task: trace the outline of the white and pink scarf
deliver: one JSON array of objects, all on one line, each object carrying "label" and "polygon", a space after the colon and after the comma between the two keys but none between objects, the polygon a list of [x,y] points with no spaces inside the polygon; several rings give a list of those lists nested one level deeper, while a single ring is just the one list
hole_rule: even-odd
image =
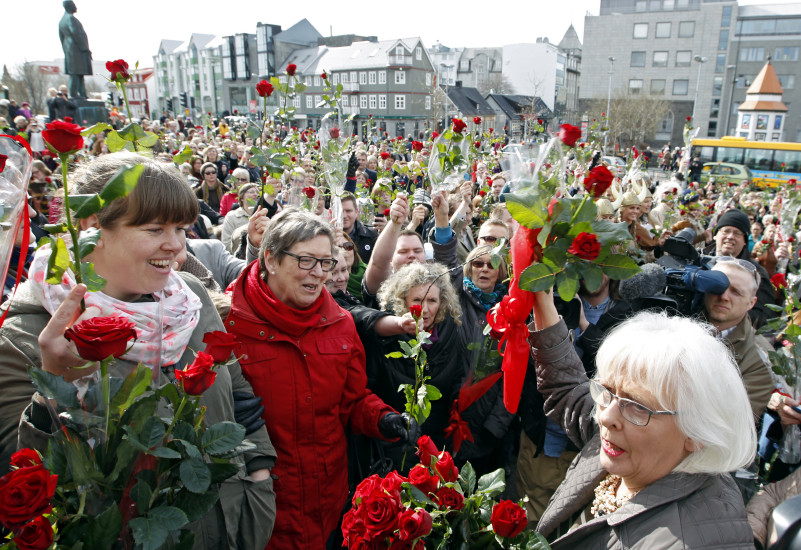
[{"label": "white and pink scarf", "polygon": [[[134,323],[138,335],[135,343],[122,358],[134,362],[141,362],[153,369],[175,364],[179,361],[199,320],[202,301],[173,270],[164,289],[153,294],[154,302],[128,302],[116,299],[100,291],[86,293],[85,302],[91,317],[104,316],[123,316]],[[29,282],[34,296],[52,316],[76,284],[72,271],[65,272],[59,285],[45,283],[48,261],[52,250],[48,243],[36,251],[29,272]]]}]

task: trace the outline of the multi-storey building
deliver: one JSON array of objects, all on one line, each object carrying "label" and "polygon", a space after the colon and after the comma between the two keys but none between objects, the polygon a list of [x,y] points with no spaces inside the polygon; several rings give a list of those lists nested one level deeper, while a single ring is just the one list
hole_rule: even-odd
[{"label": "multi-storey building", "polygon": [[419,136],[432,124],[432,92],[435,72],[425,49],[419,37],[380,41],[360,41],[344,47],[320,46],[296,50],[286,60],[287,64],[292,63],[297,66],[297,75],[308,88],[294,99],[297,120],[305,120],[306,125],[318,128],[322,117],[331,109],[321,103],[325,92],[321,73],[326,72],[333,86],[343,84],[342,116],[354,115],[353,133],[363,136],[368,135],[371,117],[379,130],[390,136]]},{"label": "multi-storey building", "polygon": [[580,112],[578,108],[579,80],[581,72],[582,44],[574,28],[571,24],[558,46],[556,69],[556,89],[555,112],[558,123],[566,123],[578,125]]}]

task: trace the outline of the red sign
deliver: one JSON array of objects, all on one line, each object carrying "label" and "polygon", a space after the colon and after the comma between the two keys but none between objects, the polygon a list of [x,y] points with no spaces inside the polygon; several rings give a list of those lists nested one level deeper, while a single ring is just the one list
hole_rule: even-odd
[{"label": "red sign", "polygon": [[60,70],[59,66],[40,65],[39,67],[39,71],[40,73],[49,74],[59,74]]},{"label": "red sign", "polygon": [[256,114],[257,112],[258,104],[257,100],[249,100],[249,110],[251,114]]}]

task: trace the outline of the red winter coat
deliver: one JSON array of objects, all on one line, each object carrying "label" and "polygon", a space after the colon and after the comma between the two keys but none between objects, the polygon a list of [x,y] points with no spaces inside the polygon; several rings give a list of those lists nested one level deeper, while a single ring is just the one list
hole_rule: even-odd
[{"label": "red winter coat", "polygon": [[267,284],[257,277],[259,263],[253,262],[233,284],[232,308],[225,322],[227,331],[236,335],[240,344],[241,368],[257,395],[263,398],[264,418],[278,457],[274,468],[277,515],[268,550],[322,549],[335,528],[348,496],[348,471],[345,429],[373,437],[381,437],[378,428],[380,417],[393,410],[366,388],[365,355],[351,315],[340,307],[324,288],[315,323],[297,336],[288,333],[277,308],[259,298],[268,293]]}]

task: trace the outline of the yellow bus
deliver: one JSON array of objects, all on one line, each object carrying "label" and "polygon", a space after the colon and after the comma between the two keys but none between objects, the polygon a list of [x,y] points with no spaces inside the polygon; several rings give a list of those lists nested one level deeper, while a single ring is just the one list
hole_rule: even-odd
[{"label": "yellow bus", "polygon": [[741,137],[726,136],[720,139],[710,138],[702,138],[693,140],[692,147],[692,157],[698,155],[702,163],[715,162],[723,162],[741,164],[747,166],[753,174],[753,184],[763,187],[774,187],[782,185],[792,178],[801,181],[801,143],[748,141]]}]

